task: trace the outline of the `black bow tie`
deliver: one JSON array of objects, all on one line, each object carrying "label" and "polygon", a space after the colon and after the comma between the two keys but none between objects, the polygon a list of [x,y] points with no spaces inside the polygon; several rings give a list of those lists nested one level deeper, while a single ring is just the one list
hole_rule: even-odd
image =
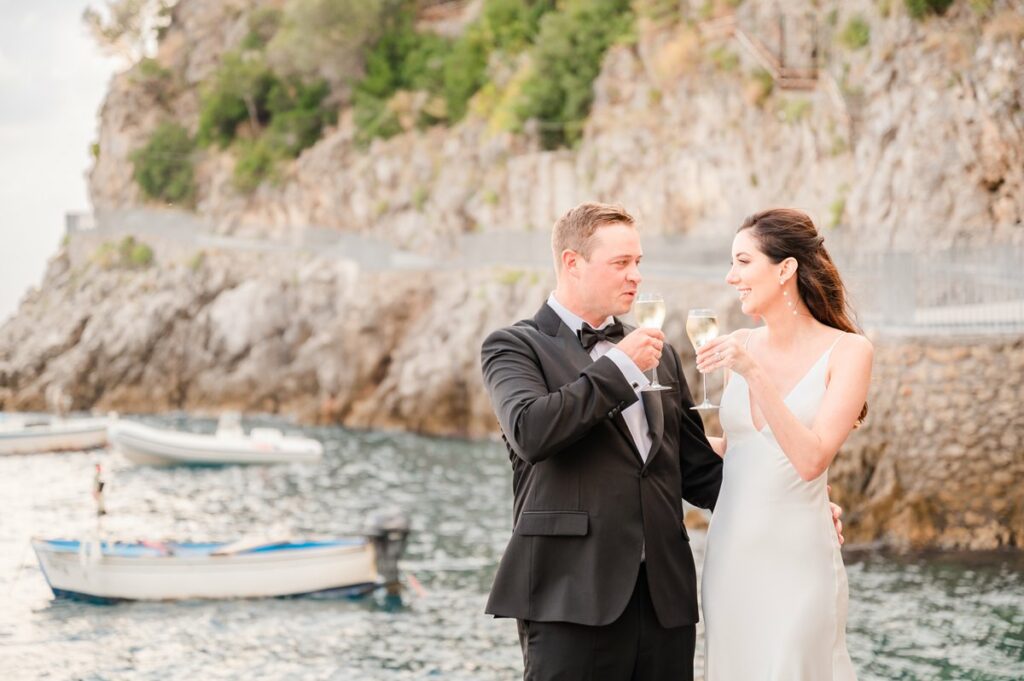
[{"label": "black bow tie", "polygon": [[615,321],[615,322],[601,329],[595,329],[585,322],[578,333],[581,342],[585,350],[589,352],[594,348],[599,341],[607,341],[612,343],[616,343],[624,338],[625,333],[621,322]]}]

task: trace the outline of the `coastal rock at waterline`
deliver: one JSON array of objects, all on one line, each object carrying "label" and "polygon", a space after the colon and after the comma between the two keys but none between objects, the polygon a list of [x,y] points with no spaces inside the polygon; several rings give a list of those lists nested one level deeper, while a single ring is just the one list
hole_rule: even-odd
[{"label": "coastal rock at waterline", "polygon": [[289,258],[286,265],[271,258],[209,255],[197,270],[181,264],[134,271],[87,265],[72,269],[63,255],[54,260],[43,288],[28,295],[19,313],[0,330],[0,409],[58,408],[135,411],[235,408],[293,413],[306,420],[327,420],[368,427],[403,427],[426,432],[483,435],[495,429],[479,375],[479,346],[486,332],[519,316],[531,315],[551,285],[546,277],[490,272],[362,272],[350,262]]},{"label": "coastal rock at waterline", "polygon": [[[549,272],[509,269],[369,272],[348,261],[296,255],[283,256],[208,252],[204,258],[186,263],[166,262],[141,270],[105,268],[85,257],[74,265],[65,252],[54,259],[42,288],[27,295],[18,313],[0,329],[0,409],[83,409],[131,411],[234,409],[292,413],[307,421],[331,421],[359,427],[402,428],[421,432],[477,436],[494,433],[497,426],[483,387],[479,362],[480,345],[490,331],[520,319],[532,317],[554,284]],[[730,296],[714,285],[677,283],[666,330],[692,371],[692,352],[683,330],[686,308],[700,301],[728,309]]]}]

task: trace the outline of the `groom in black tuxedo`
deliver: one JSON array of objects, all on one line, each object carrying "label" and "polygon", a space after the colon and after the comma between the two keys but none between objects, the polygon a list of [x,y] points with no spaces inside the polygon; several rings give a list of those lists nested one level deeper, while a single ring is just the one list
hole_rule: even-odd
[{"label": "groom in black tuxedo", "polygon": [[[482,346],[484,380],[500,423],[513,468],[514,532],[499,566],[486,611],[492,615],[517,618],[527,681],[588,679],[598,681],[692,679],[697,607],[695,567],[682,517],[682,498],[702,508],[714,508],[722,480],[722,460],[709,446],[680,367],[679,357],[657,329],[624,327],[615,317],[629,312],[642,280],[638,269],[642,252],[634,219],[619,206],[584,202],[556,221],[552,240],[558,286],[534,317],[490,334]],[[642,373],[653,368],[669,392],[641,392],[650,380]]]}]

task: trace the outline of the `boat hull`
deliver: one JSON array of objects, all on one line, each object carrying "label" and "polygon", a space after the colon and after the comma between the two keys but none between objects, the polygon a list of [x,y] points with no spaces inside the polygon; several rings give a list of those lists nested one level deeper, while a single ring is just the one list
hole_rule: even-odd
[{"label": "boat hull", "polygon": [[275,441],[260,441],[244,437],[230,438],[162,430],[135,423],[120,421],[109,428],[110,443],[129,460],[137,464],[153,466],[253,464],[267,464],[301,462],[309,463],[318,461],[322,455],[322,446],[319,442],[306,438],[285,438]]},{"label": "boat hull", "polygon": [[335,590],[362,591],[374,588],[379,581],[373,543],[359,539],[272,547],[236,554],[218,555],[209,549],[215,545],[202,545],[200,550],[188,549],[167,556],[142,549],[135,556],[125,552],[125,545],[103,544],[100,552],[89,555],[78,542],[35,540],[33,544],[40,566],[55,596],[102,602],[256,598],[294,596]]},{"label": "boat hull", "polygon": [[107,434],[107,421],[100,419],[90,419],[76,422],[34,426],[18,430],[0,431],[0,455],[41,453],[59,451],[74,451],[92,449],[106,446],[108,441]]}]

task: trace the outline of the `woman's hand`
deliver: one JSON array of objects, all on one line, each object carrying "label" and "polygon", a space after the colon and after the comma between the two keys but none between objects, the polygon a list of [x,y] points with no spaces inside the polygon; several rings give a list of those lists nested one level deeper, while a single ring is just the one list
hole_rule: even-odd
[{"label": "woman's hand", "polygon": [[757,364],[746,351],[744,344],[750,331],[746,329],[741,329],[726,335],[717,337],[706,344],[696,353],[697,368],[702,374],[722,368],[727,368],[744,376]]}]

